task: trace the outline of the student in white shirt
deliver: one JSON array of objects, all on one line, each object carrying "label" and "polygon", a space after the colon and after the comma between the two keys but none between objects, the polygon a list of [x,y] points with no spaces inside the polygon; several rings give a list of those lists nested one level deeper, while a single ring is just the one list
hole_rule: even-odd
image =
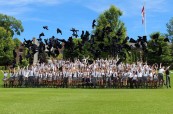
[{"label": "student in white shirt", "polygon": [[4,88],[7,87],[8,83],[7,81],[8,79],[8,73],[7,72],[3,72],[1,69],[1,71],[3,74],[4,75],[3,80],[4,84]]},{"label": "student in white shirt", "polygon": [[166,67],[162,66],[161,62],[160,64],[160,68],[158,72],[158,76],[159,86],[163,86],[164,81],[163,76],[164,72],[165,72],[164,68]]},{"label": "student in white shirt", "polygon": [[137,71],[133,71],[133,76],[132,81],[133,79],[133,86],[134,84],[133,89],[134,87],[134,85],[136,89],[137,87],[138,89],[137,80],[138,82]]}]

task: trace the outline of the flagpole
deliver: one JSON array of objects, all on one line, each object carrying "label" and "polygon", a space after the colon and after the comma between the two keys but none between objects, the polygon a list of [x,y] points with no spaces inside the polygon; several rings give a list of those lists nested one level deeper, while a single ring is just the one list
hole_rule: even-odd
[{"label": "flagpole", "polygon": [[145,11],[144,17],[144,21],[145,25],[144,23],[145,36],[147,36],[146,25],[146,0],[144,3]]}]

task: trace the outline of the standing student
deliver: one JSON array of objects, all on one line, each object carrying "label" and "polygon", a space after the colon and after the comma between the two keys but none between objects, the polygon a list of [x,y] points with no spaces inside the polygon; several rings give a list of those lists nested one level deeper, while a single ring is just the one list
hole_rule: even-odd
[{"label": "standing student", "polygon": [[170,74],[169,67],[167,67],[165,72],[166,76],[166,84],[167,88],[170,87],[171,88],[170,78]]},{"label": "standing student", "polygon": [[14,83],[14,73],[11,69],[10,74],[9,83],[9,87],[13,87]]},{"label": "standing student", "polygon": [[163,65],[162,67],[160,63],[160,68],[158,72],[158,76],[159,86],[161,85],[162,87],[164,82],[163,76],[164,72],[165,72],[164,67]]},{"label": "standing student", "polygon": [[138,88],[137,82],[138,83],[137,71],[133,71],[133,79],[132,77],[133,85],[133,89],[135,85],[135,88]]},{"label": "standing student", "polygon": [[4,84],[4,88],[7,87],[8,74],[7,72],[3,72],[1,69],[1,73],[2,72],[4,76],[3,80]]}]

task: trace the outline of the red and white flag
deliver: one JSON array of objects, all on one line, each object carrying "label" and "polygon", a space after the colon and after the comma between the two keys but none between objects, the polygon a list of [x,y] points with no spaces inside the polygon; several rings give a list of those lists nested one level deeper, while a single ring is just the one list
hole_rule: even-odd
[{"label": "red and white flag", "polygon": [[141,13],[142,17],[142,24],[144,24],[145,20],[145,9],[143,5]]}]

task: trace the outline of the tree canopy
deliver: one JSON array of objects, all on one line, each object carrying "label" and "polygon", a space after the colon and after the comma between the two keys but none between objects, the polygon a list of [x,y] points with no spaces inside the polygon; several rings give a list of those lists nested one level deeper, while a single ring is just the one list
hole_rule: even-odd
[{"label": "tree canopy", "polygon": [[6,32],[11,32],[11,35],[13,38],[14,34],[20,35],[22,31],[23,33],[24,29],[24,27],[23,29],[22,22],[19,20],[18,20],[15,18],[11,16],[3,15],[5,14],[0,14],[0,27],[2,27],[6,30],[8,31]]},{"label": "tree canopy", "polygon": [[6,66],[12,64],[14,62],[15,58],[13,55],[13,50],[19,46],[20,44],[20,40],[16,38],[14,40],[13,38],[14,34],[20,35],[22,31],[23,32],[24,31],[21,21],[11,16],[3,15],[5,14],[0,14],[0,56],[1,62],[0,60],[0,65],[2,65]]},{"label": "tree canopy", "polygon": [[165,36],[159,32],[154,32],[156,33],[152,33],[150,36],[151,40],[148,43],[148,47],[149,51],[148,56],[148,62],[151,63],[161,63],[170,64],[168,63],[172,62],[171,50],[171,46],[169,42],[165,42],[165,40],[164,42]]},{"label": "tree canopy", "polygon": [[124,23],[120,20],[120,16],[122,16],[122,11],[116,7],[112,5],[108,10],[106,10],[101,14],[100,15],[97,20],[97,24],[94,30],[93,31],[94,35],[95,33],[96,35],[94,38],[95,43],[93,47],[96,50],[98,50],[96,55],[98,55],[95,57],[100,57],[107,58],[108,56],[115,57],[115,56],[120,53],[115,53],[115,47],[116,49],[114,42],[121,44],[122,42],[126,37],[126,29]]},{"label": "tree canopy", "polygon": [[[13,59],[13,55],[14,43],[11,37],[11,33],[6,30],[2,27],[0,27],[0,58],[1,62],[0,60],[0,65],[8,65],[12,63]],[[5,39],[4,37],[5,35]]]}]

